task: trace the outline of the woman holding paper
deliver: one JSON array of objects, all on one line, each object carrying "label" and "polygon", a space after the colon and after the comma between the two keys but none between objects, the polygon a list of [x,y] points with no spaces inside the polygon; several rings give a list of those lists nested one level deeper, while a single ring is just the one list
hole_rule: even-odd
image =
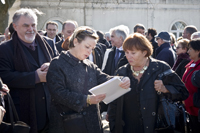
[{"label": "woman holding paper", "polygon": [[[61,53],[59,57],[54,58],[51,63],[47,75],[47,82],[52,98],[51,114],[50,121],[49,132],[56,133],[54,132],[65,133],[63,132],[72,133],[103,133],[101,119],[99,109],[99,102],[105,98],[105,94],[98,95],[94,96],[89,93],[88,90],[112,78],[112,77],[101,72],[101,70],[94,64],[86,58],[90,55],[96,44],[98,39],[98,37],[95,31],[89,27],[84,26],[77,28],[70,38],[69,41],[69,50]],[[130,88],[130,82],[129,78],[125,78],[120,85],[123,88]]]},{"label": "woman holding paper", "polygon": [[172,68],[166,63],[155,59],[150,57],[153,51],[151,43],[141,34],[136,33],[131,35],[124,41],[123,45],[123,49],[125,52],[126,57],[129,63],[118,70],[116,74],[120,76],[128,76],[131,81],[131,91],[122,96],[113,102],[109,104],[108,117],[111,133],[153,133],[156,131],[154,130],[156,119],[157,107],[158,101],[158,97],[157,92],[161,92],[169,96],[173,100],[184,100],[188,97],[188,93],[182,81],[178,78],[176,74],[171,78],[176,80],[177,82],[175,83],[178,89],[177,89],[171,85],[164,85],[162,80],[156,80],[158,75],[167,70]]}]

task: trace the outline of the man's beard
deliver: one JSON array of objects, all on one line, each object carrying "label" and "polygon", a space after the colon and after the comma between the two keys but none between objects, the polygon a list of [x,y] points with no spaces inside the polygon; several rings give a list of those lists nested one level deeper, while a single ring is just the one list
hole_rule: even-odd
[{"label": "man's beard", "polygon": [[34,34],[30,37],[29,38],[26,34],[25,37],[25,38],[28,42],[32,43],[35,39],[35,32],[34,31],[30,32],[25,32],[29,34],[32,33]]}]

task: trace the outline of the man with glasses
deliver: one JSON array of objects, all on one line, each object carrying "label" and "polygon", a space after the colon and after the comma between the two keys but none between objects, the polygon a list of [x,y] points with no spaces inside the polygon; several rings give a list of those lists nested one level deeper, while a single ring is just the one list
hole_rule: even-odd
[{"label": "man with glasses", "polygon": [[160,32],[159,34],[155,36],[156,40],[157,44],[158,42],[158,47],[156,51],[156,59],[164,61],[170,65],[172,67],[174,64],[176,55],[175,57],[175,53],[170,44],[170,36],[168,32]]},{"label": "man with glasses", "polygon": [[46,36],[52,39],[53,39],[54,43],[58,42],[62,39],[57,35],[58,29],[58,24],[56,22],[50,21],[46,24],[46,34],[43,34]]}]

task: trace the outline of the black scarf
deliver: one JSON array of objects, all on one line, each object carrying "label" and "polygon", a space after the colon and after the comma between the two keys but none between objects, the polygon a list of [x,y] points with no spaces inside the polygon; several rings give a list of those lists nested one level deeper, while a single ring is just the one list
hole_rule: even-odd
[{"label": "black scarf", "polygon": [[176,69],[180,63],[183,59],[190,60],[188,53],[180,53],[182,54],[178,55],[178,57],[173,67],[172,68],[173,70],[177,70]]}]

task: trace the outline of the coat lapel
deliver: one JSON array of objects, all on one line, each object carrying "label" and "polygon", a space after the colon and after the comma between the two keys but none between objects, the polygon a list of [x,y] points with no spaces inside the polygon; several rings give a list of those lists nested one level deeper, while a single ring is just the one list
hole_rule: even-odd
[{"label": "coat lapel", "polygon": [[38,52],[38,58],[40,67],[43,63],[50,62],[48,61],[47,61],[44,55],[40,46],[38,42],[36,40]]},{"label": "coat lapel", "polygon": [[[152,77],[150,76],[154,74],[153,73],[157,72],[160,68],[160,65],[159,67],[158,62],[154,62],[154,59],[150,58],[150,65],[149,63],[150,68],[149,66],[148,69],[146,71],[147,74],[146,75],[144,79],[143,78],[143,83],[141,84],[145,85],[145,83]],[[155,64],[157,65],[152,65]]]}]

